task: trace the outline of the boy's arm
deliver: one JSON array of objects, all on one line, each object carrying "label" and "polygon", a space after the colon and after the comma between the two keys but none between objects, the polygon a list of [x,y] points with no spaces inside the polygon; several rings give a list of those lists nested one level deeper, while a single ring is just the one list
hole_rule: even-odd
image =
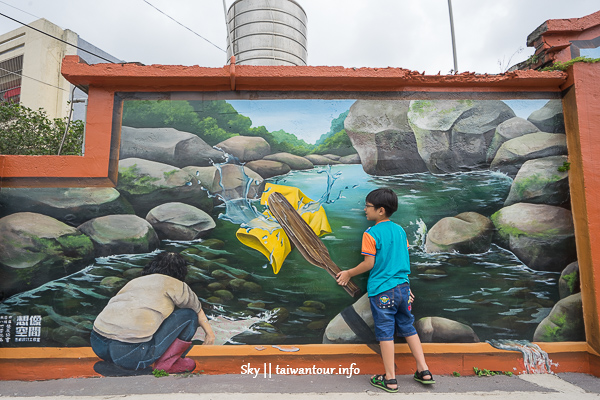
[{"label": "boy's arm", "polygon": [[339,285],[346,286],[352,277],[359,275],[372,269],[375,261],[375,257],[368,255],[364,255],[364,260],[354,268],[347,270],[341,271],[336,275],[336,279]]}]

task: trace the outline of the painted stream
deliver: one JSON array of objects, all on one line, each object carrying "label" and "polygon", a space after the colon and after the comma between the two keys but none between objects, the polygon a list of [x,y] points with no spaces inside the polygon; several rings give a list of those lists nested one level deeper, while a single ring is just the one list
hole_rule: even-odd
[{"label": "painted stream", "polygon": [[[468,255],[452,253],[426,254],[423,249],[426,227],[431,227],[442,218],[469,211],[489,216],[502,207],[513,180],[505,175],[487,171],[443,175],[415,174],[386,177],[367,176],[360,165],[333,166],[331,171],[320,170],[296,171],[269,182],[297,187],[312,199],[321,201],[332,228],[332,233],[321,237],[334,261],[343,269],[352,267],[361,261],[360,248],[362,233],[370,224],[365,218],[363,208],[366,194],[377,187],[391,187],[399,196],[399,209],[391,219],[405,228],[411,243],[411,285],[416,298],[413,309],[416,319],[428,316],[445,317],[471,326],[481,340],[531,340],[538,324],[549,312],[558,299],[557,273],[535,271],[526,267],[511,253],[495,245],[486,253]],[[177,251],[186,255],[192,264],[189,283],[207,307],[209,315],[238,319],[257,317],[263,322],[253,325],[253,330],[233,337],[228,344],[288,344],[321,343],[325,327],[332,318],[354,301],[325,271],[311,265],[295,250],[288,256],[279,273],[275,275],[266,258],[258,252],[242,245],[234,236],[244,219],[255,215],[254,210],[240,212],[243,220],[229,218],[236,212],[230,205],[215,208],[213,216],[217,226],[208,240],[188,242],[162,241],[161,250]],[[84,270],[12,297],[0,304],[0,315],[42,315],[42,341],[26,346],[87,346],[92,322],[111,296],[127,281],[139,275],[140,269],[154,254],[135,254],[99,258]],[[237,207],[255,207],[258,212],[264,211],[257,201]],[[363,290],[366,285],[366,276],[353,279]]]}]

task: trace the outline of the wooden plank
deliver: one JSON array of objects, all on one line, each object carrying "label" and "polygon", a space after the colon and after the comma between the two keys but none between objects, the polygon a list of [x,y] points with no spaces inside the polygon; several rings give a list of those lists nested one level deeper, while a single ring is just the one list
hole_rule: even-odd
[{"label": "wooden plank", "polygon": [[[326,270],[334,279],[341,270],[332,260],[326,247],[323,243],[310,227],[282,194],[274,191],[268,198],[268,205],[271,212],[291,241],[298,249],[305,259],[310,263],[318,267]],[[347,285],[342,287],[354,298],[360,293],[360,289],[354,282],[350,281]]]}]

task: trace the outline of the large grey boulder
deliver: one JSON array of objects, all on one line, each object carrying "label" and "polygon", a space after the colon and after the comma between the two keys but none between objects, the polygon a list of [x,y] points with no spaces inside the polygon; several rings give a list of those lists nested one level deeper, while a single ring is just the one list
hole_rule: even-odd
[{"label": "large grey boulder", "polygon": [[566,136],[563,134],[557,134],[542,132],[538,132],[524,135],[514,139],[509,140],[502,144],[490,166],[490,169],[501,171],[514,178],[523,164],[527,161],[533,159],[567,154]]},{"label": "large grey boulder", "polygon": [[211,211],[213,207],[213,201],[208,198],[208,194],[191,174],[176,167],[169,165],[136,158],[130,158],[119,161],[119,177],[116,189],[125,196],[132,205],[137,215],[143,217],[153,208],[161,204],[174,201],[185,203],[199,208],[205,211]]},{"label": "large grey boulder", "polygon": [[266,160],[255,160],[257,161],[252,161],[245,164],[246,167],[254,171],[262,177],[266,179],[276,176],[284,175],[290,172],[292,170],[288,165],[278,161]]},{"label": "large grey boulder", "polygon": [[453,320],[440,317],[426,317],[418,320],[414,325],[422,343],[476,343],[480,341],[478,337],[471,327]]},{"label": "large grey boulder", "polygon": [[562,272],[558,282],[559,290],[559,295],[561,299],[581,291],[580,284],[580,279],[579,266],[577,261],[569,264]]},{"label": "large grey boulder", "polygon": [[364,171],[372,175],[391,175],[407,173],[425,172],[427,169],[417,150],[417,145],[413,131],[407,120],[407,114],[410,102],[406,100],[357,100],[350,108],[349,113],[345,120],[344,125],[347,134],[359,155]]},{"label": "large grey boulder", "polygon": [[218,148],[235,157],[241,162],[247,162],[261,159],[268,155],[271,152],[269,143],[261,137],[237,136],[230,138],[215,145],[215,148]]},{"label": "large grey boulder", "polygon": [[[260,196],[264,190],[265,183],[263,178],[258,174],[246,166],[231,164],[223,164],[225,165],[206,167],[198,167],[192,166],[183,168],[184,171],[195,177],[197,183],[207,190],[212,195],[217,195],[227,200],[240,198],[244,197],[245,192],[247,189],[246,198],[256,198]],[[249,180],[253,181],[248,185]]]},{"label": "large grey boulder", "polygon": [[[374,340],[374,324],[368,294],[364,294],[360,299],[356,301],[353,305],[349,306],[351,309],[345,310],[333,318],[326,327],[323,339],[323,343],[328,344],[359,343],[366,343]],[[352,322],[357,316],[361,321],[357,323]],[[351,314],[350,325],[346,320]],[[365,332],[360,328],[364,328]]]},{"label": "large grey boulder", "polygon": [[114,188],[90,187],[82,188],[3,188],[0,192],[1,216],[19,212],[34,212],[46,215],[73,226],[77,226],[90,219],[106,215],[117,214],[134,214],[133,206]]},{"label": "large grey boulder", "polygon": [[277,161],[286,164],[293,170],[301,170],[312,169],[314,166],[309,160],[304,157],[299,156],[288,153],[282,152],[281,153],[271,154],[264,157],[264,161],[265,160]]},{"label": "large grey boulder", "polygon": [[428,100],[411,101],[408,113],[408,121],[414,132],[419,153],[426,164],[429,171],[433,173],[446,173],[485,168],[488,164],[486,160],[488,148],[498,125],[516,115],[504,102],[489,100],[484,101],[462,100]]},{"label": "large grey boulder", "polygon": [[498,150],[503,143],[509,140],[531,133],[540,131],[534,124],[520,117],[515,117],[505,121],[498,125],[487,152],[486,162],[490,163],[492,162]]},{"label": "large grey boulder", "polygon": [[0,276],[0,288],[7,296],[37,287],[45,283],[80,270],[87,266],[94,259],[94,248],[91,240],[75,228],[67,225],[51,217],[36,213],[25,212],[12,214],[0,219]]},{"label": "large grey boulder", "polygon": [[480,214],[473,212],[467,212],[451,217],[446,217],[439,221],[428,231],[426,239],[425,248],[427,253],[441,252],[478,253],[483,253],[489,250],[493,235],[493,225],[490,219]]},{"label": "large grey boulder", "polygon": [[195,207],[186,204],[175,202],[163,204],[152,209],[145,218],[152,226],[161,240],[193,240],[204,237],[217,226],[214,221],[207,213]]},{"label": "large grey boulder", "polygon": [[361,160],[359,154],[357,153],[355,154],[353,154],[341,157],[339,160],[340,163],[345,164],[361,164]]},{"label": "large grey boulder", "polygon": [[96,256],[101,257],[120,254],[126,254],[145,253],[153,251],[159,247],[160,241],[152,225],[144,219],[134,215],[111,215],[90,220],[78,227],[79,230],[87,235],[93,241]]},{"label": "large grey boulder", "polygon": [[568,174],[566,171],[562,172],[558,170],[567,160],[567,156],[554,156],[550,157],[542,158],[527,161],[522,165],[513,182],[508,196],[504,204],[506,206],[521,202],[555,205],[560,205],[568,202],[570,195],[569,189]]},{"label": "large grey boulder", "polygon": [[314,165],[336,165],[341,163],[324,156],[315,154],[310,154],[303,157],[305,158]]},{"label": "large grey boulder", "polygon": [[139,158],[171,165],[178,167],[183,167],[191,165],[206,166],[225,161],[225,154],[213,148],[196,135],[171,128],[135,128],[123,126],[121,130],[121,144],[119,152],[121,159],[132,158]]},{"label": "large grey boulder", "polygon": [[538,342],[586,341],[582,304],[581,293],[576,293],[560,300],[552,309],[549,315],[539,324],[534,333],[533,341]]},{"label": "large grey boulder", "polygon": [[564,118],[561,100],[549,100],[542,108],[531,113],[528,120],[538,127],[540,131],[555,133],[565,133]]},{"label": "large grey boulder", "polygon": [[535,270],[539,270],[560,272],[564,266],[576,259],[576,253],[574,229],[572,215],[569,210],[557,206],[523,203],[519,203],[503,208],[492,215],[491,219],[497,230],[497,234],[494,239],[499,245],[510,250],[526,265]]}]

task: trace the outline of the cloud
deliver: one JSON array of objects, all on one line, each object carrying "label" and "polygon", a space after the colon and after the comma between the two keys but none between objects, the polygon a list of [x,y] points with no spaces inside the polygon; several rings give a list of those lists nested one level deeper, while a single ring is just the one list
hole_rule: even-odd
[{"label": "cloud", "polygon": [[[355,67],[402,67],[432,74],[447,73],[453,67],[447,0],[406,1],[390,0],[297,0],[308,14],[308,58],[310,65],[325,65]],[[43,17],[60,26],[78,33],[82,38],[118,58],[150,64],[197,65],[220,68],[228,61],[225,53],[171,20],[141,0],[130,1],[4,0],[23,12],[0,2],[1,12],[27,23],[37,19],[27,13]],[[454,0],[452,4],[454,13],[459,69],[482,73],[500,73],[499,61],[508,59],[521,47],[525,47],[526,36],[548,19],[581,17],[598,11],[598,0],[582,0],[567,2],[563,0],[505,0],[501,2],[474,0]],[[225,18],[221,1],[191,0],[147,0],[154,5],[221,48],[226,49],[226,36]],[[21,26],[0,16],[0,32],[6,32]],[[513,57],[511,64],[524,60],[534,51],[530,47]],[[227,0],[229,6],[234,0]]]}]

